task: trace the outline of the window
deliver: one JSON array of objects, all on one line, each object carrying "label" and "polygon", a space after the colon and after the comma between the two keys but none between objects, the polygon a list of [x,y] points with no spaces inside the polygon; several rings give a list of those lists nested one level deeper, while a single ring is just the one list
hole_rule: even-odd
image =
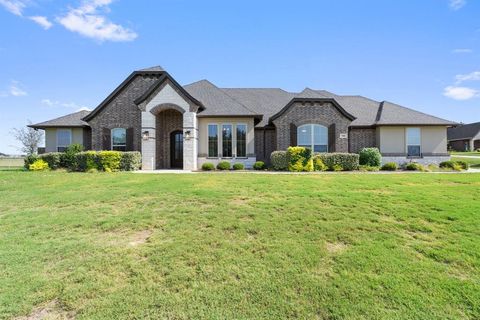
[{"label": "window", "polygon": [[111,130],[112,148],[112,150],[119,151],[126,151],[126,129],[122,128],[115,128]]},{"label": "window", "polygon": [[208,157],[218,157],[218,125],[214,124],[209,124],[208,127]]},{"label": "window", "polygon": [[407,148],[407,156],[410,157],[420,157],[421,155],[421,129],[419,128],[407,128],[406,132]]},{"label": "window", "polygon": [[222,124],[222,157],[232,157],[232,125],[228,124],[224,124],[223,126]]},{"label": "window", "polygon": [[236,129],[236,148],[237,148],[236,152],[236,156],[239,157],[246,157],[246,142],[247,126],[244,124],[237,124]]},{"label": "window", "polygon": [[324,126],[316,124],[308,124],[297,127],[297,145],[300,146],[310,148],[314,152],[328,152],[328,129]]},{"label": "window", "polygon": [[68,146],[72,143],[72,133],[70,129],[58,129],[57,132],[57,152],[64,152]]}]

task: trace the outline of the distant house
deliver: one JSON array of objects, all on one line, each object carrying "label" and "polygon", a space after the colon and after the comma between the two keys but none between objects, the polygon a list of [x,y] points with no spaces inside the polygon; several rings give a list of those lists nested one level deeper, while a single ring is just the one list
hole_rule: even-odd
[{"label": "distant house", "polygon": [[378,147],[385,161],[405,162],[413,160],[425,163],[439,162],[449,159],[447,148],[447,128],[456,124],[452,122],[386,101],[377,101],[358,95],[339,95],[326,91],[307,88],[300,92],[290,92],[277,88],[220,88],[208,81],[203,80],[182,86],[168,73],[158,66],[134,72],[124,81],[92,112],[82,111],[44,122],[35,124],[30,127],[46,130],[46,152],[63,151],[71,143],[81,143],[86,149],[101,150],[140,151],[142,155],[142,169],[182,168],[193,171],[206,162],[217,163],[223,159],[250,167],[258,160],[269,162],[272,151],[286,149],[290,146],[305,146],[316,152],[358,152],[365,147]]},{"label": "distant house", "polygon": [[448,129],[447,133],[448,141],[448,145],[450,149],[457,151],[472,151],[480,149],[480,121],[475,123],[458,125],[457,127],[452,127]]}]

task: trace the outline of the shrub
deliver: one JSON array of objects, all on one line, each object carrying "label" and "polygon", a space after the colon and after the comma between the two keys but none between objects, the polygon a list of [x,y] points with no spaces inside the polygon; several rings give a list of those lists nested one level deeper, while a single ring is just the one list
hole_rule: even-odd
[{"label": "shrub", "polygon": [[378,148],[364,148],[360,151],[359,156],[359,164],[361,165],[365,165],[375,167],[379,167],[381,164],[381,155]]},{"label": "shrub", "polygon": [[272,152],[270,157],[273,168],[278,171],[284,171],[288,169],[288,164],[287,151],[275,151],[273,152]]},{"label": "shrub", "polygon": [[439,167],[445,169],[451,169],[456,171],[467,170],[469,167],[468,163],[467,163],[464,161],[457,161],[449,160],[440,163]]},{"label": "shrub", "polygon": [[318,154],[325,165],[327,166],[328,170],[334,171],[336,168],[338,171],[338,166],[342,166],[342,170],[348,171],[357,170],[359,169],[359,155],[352,153],[321,153]]},{"label": "shrub", "polygon": [[48,170],[49,168],[48,163],[45,161],[41,159],[36,160],[36,161],[29,165],[29,170],[32,171],[41,171]]},{"label": "shrub", "polygon": [[207,162],[205,163],[203,163],[201,168],[202,168],[203,171],[211,171],[215,170],[215,167],[213,163]]},{"label": "shrub", "polygon": [[99,151],[98,154],[100,166],[100,169],[102,169],[106,172],[118,171],[120,168],[121,157],[121,152],[117,151]]},{"label": "shrub", "polygon": [[254,169],[257,170],[264,170],[266,167],[265,163],[262,161],[256,161],[253,166]]},{"label": "shrub", "polygon": [[381,170],[386,171],[396,171],[398,168],[398,164],[394,162],[388,162],[384,164],[381,168]]},{"label": "shrub", "polygon": [[381,168],[378,166],[372,166],[364,165],[360,165],[360,166],[359,170],[361,171],[372,172],[377,171]]},{"label": "shrub", "polygon": [[231,166],[229,161],[220,161],[217,165],[217,169],[220,170],[230,170]]},{"label": "shrub", "polygon": [[309,171],[313,171],[313,162],[311,150],[309,148],[301,147],[288,147],[287,152],[288,170],[296,172]]},{"label": "shrub", "polygon": [[57,152],[53,152],[51,153],[47,153],[39,155],[39,158],[43,160],[48,163],[50,169],[55,170],[61,167],[61,161],[62,153]]},{"label": "shrub", "polygon": [[328,168],[324,163],[322,160],[320,155],[316,155],[313,157],[313,161],[314,171],[326,171]]},{"label": "shrub", "polygon": [[233,165],[233,169],[236,170],[244,170],[244,164],[242,163],[236,163]]},{"label": "shrub", "polygon": [[76,158],[76,154],[83,151],[83,146],[79,144],[71,144],[66,148],[65,152],[61,154],[60,159],[60,166],[71,170],[75,170],[77,167]]},{"label": "shrub", "polygon": [[32,164],[39,159],[38,155],[34,154],[32,154],[25,157],[24,162],[24,168],[28,170],[30,169],[30,165]]},{"label": "shrub", "polygon": [[101,168],[100,161],[98,155],[98,153],[94,151],[87,151],[85,152],[81,152],[76,154],[76,163],[77,165],[76,170],[84,172],[87,172],[93,169],[97,170]]},{"label": "shrub", "polygon": [[121,152],[120,169],[122,171],[135,171],[140,169],[141,167],[141,153],[136,151],[132,151],[128,152]]},{"label": "shrub", "polygon": [[457,160],[456,163],[457,164],[464,170],[468,170],[469,168],[469,164],[467,162],[459,160]]},{"label": "shrub", "polygon": [[424,167],[421,164],[413,162],[409,162],[405,167],[406,170],[411,171],[424,171]]}]

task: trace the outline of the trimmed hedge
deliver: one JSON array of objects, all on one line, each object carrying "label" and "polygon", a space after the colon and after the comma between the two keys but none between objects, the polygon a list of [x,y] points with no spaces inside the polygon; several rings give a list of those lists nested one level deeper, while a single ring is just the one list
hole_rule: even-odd
[{"label": "trimmed hedge", "polygon": [[280,171],[284,171],[288,169],[288,164],[287,151],[275,151],[271,153],[270,159],[274,170]]},{"label": "trimmed hedge", "polygon": [[236,163],[234,164],[233,165],[233,170],[244,170],[244,168],[245,168],[243,163]]},{"label": "trimmed hedge", "polygon": [[100,163],[98,155],[99,154],[95,151],[88,151],[84,152],[81,152],[77,154],[76,153],[76,158],[77,166],[76,170],[84,172],[87,171],[94,169],[98,170],[100,167]]},{"label": "trimmed hedge", "polygon": [[294,172],[301,172],[305,171],[308,172],[313,171],[314,168],[312,156],[311,149],[303,147],[297,147],[288,147],[287,152],[288,170]]},{"label": "trimmed hedge", "polygon": [[201,168],[202,168],[203,171],[211,171],[215,170],[215,167],[213,163],[207,162],[205,163],[203,163]]},{"label": "trimmed hedge", "polygon": [[112,172],[119,171],[120,169],[120,162],[122,157],[121,152],[117,151],[100,151],[99,153],[98,151],[99,162],[102,170],[106,172]]},{"label": "trimmed hedge", "polygon": [[320,155],[318,154],[313,157],[313,161],[314,171],[326,171],[328,168],[324,163]]},{"label": "trimmed hedge", "polygon": [[131,151],[127,152],[122,152],[121,154],[120,167],[120,171],[135,171],[140,169],[141,167],[141,153],[136,151]]},{"label": "trimmed hedge", "polygon": [[382,160],[381,154],[378,148],[373,147],[371,148],[364,148],[360,151],[359,156],[359,164],[374,167],[379,167],[381,164],[381,158]]},{"label": "trimmed hedge", "polygon": [[330,171],[351,171],[359,169],[359,155],[352,153],[321,153],[317,154]]},{"label": "trimmed hedge", "polygon": [[264,162],[262,161],[256,161],[253,166],[253,169],[256,170],[262,170],[266,169],[266,166]]},{"label": "trimmed hedge", "polygon": [[217,165],[217,169],[220,170],[230,170],[231,166],[229,161],[220,161]]},{"label": "trimmed hedge", "polygon": [[83,151],[83,146],[79,144],[71,144],[66,148],[65,152],[61,153],[60,154],[60,167],[66,168],[72,170],[76,170],[77,166],[76,158],[76,154]]},{"label": "trimmed hedge", "polygon": [[48,163],[50,169],[55,170],[61,167],[62,167],[61,164],[62,154],[64,153],[56,152],[50,152],[52,153],[47,153],[39,155],[39,158],[43,160]]}]

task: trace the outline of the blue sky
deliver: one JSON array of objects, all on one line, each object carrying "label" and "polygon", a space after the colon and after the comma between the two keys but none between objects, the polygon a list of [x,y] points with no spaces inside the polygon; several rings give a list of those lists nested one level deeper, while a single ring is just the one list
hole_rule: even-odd
[{"label": "blue sky", "polygon": [[28,120],[40,122],[84,108],[94,108],[122,81],[134,70],[160,64],[183,85],[205,78],[222,87],[280,87],[286,90],[299,91],[306,87],[329,90],[339,94],[359,94],[378,100],[387,100],[451,120],[465,122],[480,121],[480,1],[470,0],[402,0],[256,1],[106,0],[63,1],[45,0],[0,0],[0,153],[18,153],[15,140],[10,135],[11,128],[24,126]]}]

